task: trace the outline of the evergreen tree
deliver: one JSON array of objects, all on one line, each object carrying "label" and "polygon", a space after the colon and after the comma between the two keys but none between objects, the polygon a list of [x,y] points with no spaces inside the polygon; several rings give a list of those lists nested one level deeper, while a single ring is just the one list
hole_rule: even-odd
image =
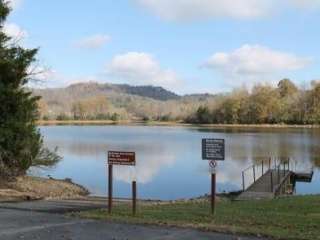
[{"label": "evergreen tree", "polygon": [[197,123],[199,123],[206,124],[211,123],[211,115],[208,107],[207,106],[201,107],[203,106],[200,106],[197,111],[196,114],[196,119]]},{"label": "evergreen tree", "polygon": [[3,28],[4,23],[10,11],[10,9],[5,1],[0,0],[0,177],[7,178],[13,177],[25,174],[30,167],[35,166],[51,166],[58,162],[60,159],[55,152],[51,152],[43,146],[43,141],[39,131],[36,125],[36,121],[38,117],[37,102],[40,97],[34,97],[31,92],[27,90],[26,86],[30,80],[30,76],[28,72],[29,67],[35,60],[37,49],[25,49],[17,44],[9,37],[4,33]]}]

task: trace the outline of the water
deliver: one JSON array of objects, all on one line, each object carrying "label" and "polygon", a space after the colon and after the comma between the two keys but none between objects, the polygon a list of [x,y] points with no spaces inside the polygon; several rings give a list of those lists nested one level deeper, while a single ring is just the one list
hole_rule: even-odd
[{"label": "water", "polygon": [[50,148],[59,147],[59,154],[64,158],[54,169],[46,170],[36,170],[33,174],[42,175],[50,175],[56,178],[70,178],[74,181],[88,188],[93,195],[106,195],[107,183],[107,150],[135,151],[137,158],[137,167],[116,166],[114,170],[114,196],[119,197],[130,197],[130,182],[134,179],[138,181],[138,188],[139,198],[168,200],[175,199],[196,197],[209,192],[210,183],[208,162],[201,159],[201,138],[224,138],[226,142],[226,161],[218,163],[217,179],[219,192],[240,190],[242,186],[241,171],[254,162],[258,162],[271,156],[278,157],[290,157],[297,162],[296,167],[303,169],[314,167],[315,173],[312,183],[297,184],[297,194],[320,193],[320,130],[304,129],[216,129],[181,127],[113,126],[45,126],[40,128],[42,133],[45,137],[45,144]]}]

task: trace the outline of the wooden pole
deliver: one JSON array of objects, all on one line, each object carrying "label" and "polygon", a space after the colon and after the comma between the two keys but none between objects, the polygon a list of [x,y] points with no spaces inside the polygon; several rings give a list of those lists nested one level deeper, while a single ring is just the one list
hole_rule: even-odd
[{"label": "wooden pole", "polygon": [[133,181],[132,184],[132,212],[134,217],[136,214],[136,206],[137,190],[137,186],[136,181]]},{"label": "wooden pole", "polygon": [[253,175],[254,183],[256,180],[255,167],[255,165],[253,165]]},{"label": "wooden pole", "polygon": [[264,161],[262,161],[262,176],[264,173]]},{"label": "wooden pole", "polygon": [[216,187],[216,175],[217,174],[213,173],[211,175],[211,211],[213,216],[215,213],[215,203]]},{"label": "wooden pole", "polygon": [[112,197],[113,193],[113,165],[109,164],[108,167],[108,213],[111,214],[112,210],[112,201],[113,195]]}]

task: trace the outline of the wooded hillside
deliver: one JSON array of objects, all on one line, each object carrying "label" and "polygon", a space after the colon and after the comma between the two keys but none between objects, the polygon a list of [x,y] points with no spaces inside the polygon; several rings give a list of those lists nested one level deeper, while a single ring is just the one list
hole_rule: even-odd
[{"label": "wooded hillside", "polygon": [[92,83],[81,83],[71,85],[65,88],[47,89],[33,89],[34,94],[42,96],[42,100],[38,102],[42,119],[51,119],[66,120],[70,119],[83,120],[138,120],[179,120],[184,119],[197,110],[200,106],[210,104],[215,100],[216,96],[207,94],[205,95],[198,95],[180,96],[172,92],[166,90],[160,87],[146,86],[137,86]]},{"label": "wooded hillside", "polygon": [[126,85],[121,85],[90,83],[81,83],[72,85],[66,88],[54,89],[34,90],[35,94],[43,97],[39,104],[42,119],[75,120],[148,120],[171,121],[182,121],[193,123],[256,124],[273,123],[298,124],[320,124],[320,83],[314,80],[308,88],[300,88],[288,79],[282,79],[276,87],[265,84],[255,85],[252,89],[240,88],[228,93],[214,95],[206,94],[189,95],[181,96],[160,87],[146,86],[137,87]]}]

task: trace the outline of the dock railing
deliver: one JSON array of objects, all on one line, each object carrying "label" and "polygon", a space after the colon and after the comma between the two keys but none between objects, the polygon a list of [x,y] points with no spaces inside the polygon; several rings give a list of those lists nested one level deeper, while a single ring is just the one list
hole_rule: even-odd
[{"label": "dock railing", "polygon": [[247,189],[265,174],[269,172],[271,176],[270,177],[270,181],[271,181],[270,185],[271,187],[270,191],[274,193],[274,186],[278,184],[279,185],[281,181],[282,177],[283,179],[287,173],[290,172],[293,166],[290,163],[290,158],[284,159],[272,158],[270,157],[269,159],[260,161],[254,164],[253,164],[244,170],[242,172],[242,182],[243,192]]}]

